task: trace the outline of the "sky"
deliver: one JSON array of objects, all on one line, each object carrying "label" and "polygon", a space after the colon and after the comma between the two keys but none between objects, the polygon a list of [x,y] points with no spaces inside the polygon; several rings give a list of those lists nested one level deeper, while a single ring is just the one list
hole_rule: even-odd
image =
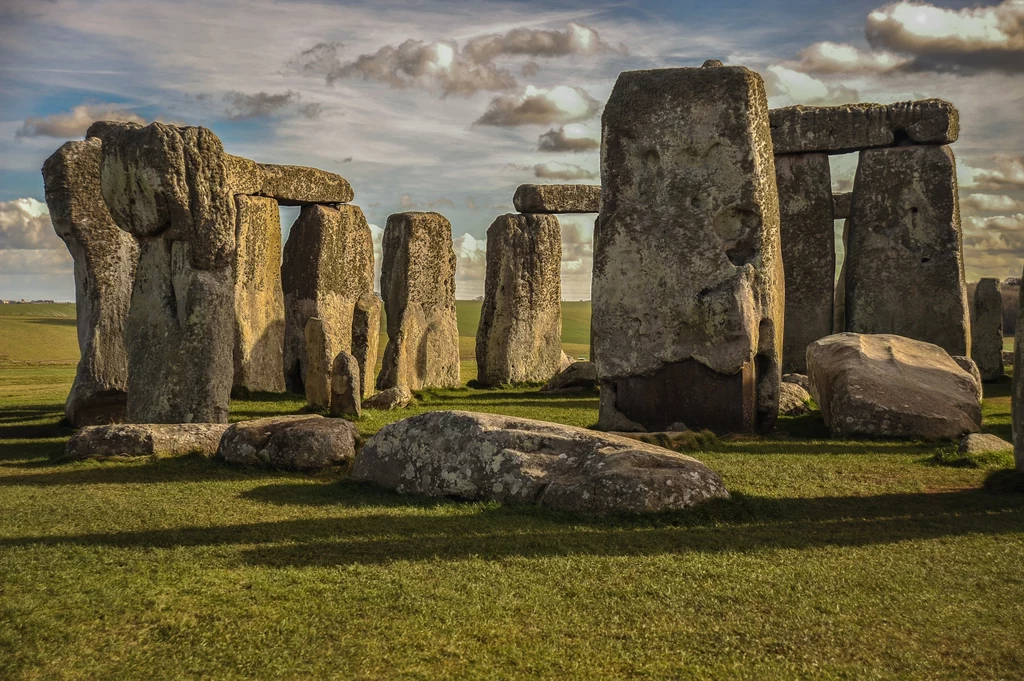
[{"label": "sky", "polygon": [[[967,278],[1021,276],[1024,238],[1024,0],[985,5],[943,2],[679,1],[588,2],[513,0],[297,1],[291,0],[0,0],[0,225],[0,298],[74,300],[71,258],[49,223],[40,171],[43,161],[68,139],[80,139],[94,119],[205,125],[221,137],[227,151],[263,162],[308,165],[339,173],[350,181],[378,242],[389,213],[433,209],[450,218],[458,258],[457,296],[468,299],[482,294],[486,229],[497,215],[512,211],[511,198],[518,184],[530,182],[599,182],[600,113],[619,72],[630,69],[697,66],[710,57],[756,70],[765,80],[770,105],[890,102],[936,97],[954,102],[961,114],[961,135],[956,144]],[[590,291],[593,216],[563,216],[563,299],[588,299]],[[850,190],[857,156],[832,157],[834,190]],[[298,211],[281,209],[285,235]]]}]

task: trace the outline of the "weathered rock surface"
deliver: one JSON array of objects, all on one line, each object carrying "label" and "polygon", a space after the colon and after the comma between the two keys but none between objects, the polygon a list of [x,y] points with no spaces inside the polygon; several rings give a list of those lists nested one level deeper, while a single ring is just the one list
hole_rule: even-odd
[{"label": "weathered rock surface", "polygon": [[1013,444],[1002,439],[995,435],[984,433],[972,433],[965,436],[961,441],[958,448],[959,454],[981,454],[986,453],[1009,452],[1013,452]]},{"label": "weathered rock surface", "polygon": [[833,219],[836,220],[849,218],[852,202],[852,192],[840,192],[832,194],[833,202]]},{"label": "weathered rock surface", "polygon": [[888,334],[870,335],[842,333],[816,341],[808,349],[808,368],[812,393],[834,437],[901,437],[931,439],[960,439],[965,433],[978,431],[981,423],[981,397],[975,379],[952,360],[946,352],[936,345]]},{"label": "weathered rock surface", "polygon": [[346,352],[340,352],[334,360],[331,372],[330,415],[335,417],[350,416],[358,418],[361,414],[361,398],[360,367],[358,362],[354,356]]},{"label": "weathered rock surface", "polygon": [[403,408],[409,405],[413,398],[412,392],[407,386],[399,386],[381,391],[366,399],[361,403],[365,408],[386,411]]},{"label": "weathered rock surface", "polygon": [[718,475],[693,458],[655,446],[612,435],[562,425],[496,415],[451,411],[428,412],[383,427],[362,449],[353,469],[353,476],[404,493],[457,497],[470,500],[492,500],[507,504],[530,504],[564,511],[587,512],[648,512],[691,507],[712,499],[729,497]]},{"label": "weathered rock surface", "polygon": [[318,317],[323,321],[331,359],[342,351],[352,352],[352,334],[357,301],[366,294],[373,294],[374,262],[372,235],[361,208],[352,205],[332,206],[308,205],[302,208],[285,244],[282,277],[285,300],[285,340],[284,363],[287,388],[292,392],[303,393],[307,367],[305,348],[305,326],[310,317]]},{"label": "weathered rock surface", "polygon": [[305,394],[307,402],[311,407],[325,409],[330,406],[331,398],[331,376],[332,364],[331,349],[327,337],[325,327],[321,319],[315,317],[308,319],[305,330],[305,337],[307,361],[307,370],[305,384]]},{"label": "weathered rock surface", "polygon": [[527,215],[507,214],[498,217],[488,229],[484,296],[476,339],[477,381],[485,385],[546,381],[556,373],[561,359],[561,233],[558,219],[550,215]]},{"label": "weathered rock surface", "polygon": [[600,185],[538,184],[523,184],[518,187],[514,195],[513,202],[515,209],[521,213],[549,214],[568,213],[597,213],[600,209],[600,201],[601,189]]},{"label": "weathered rock surface", "polygon": [[973,314],[971,321],[971,357],[977,363],[982,379],[986,381],[996,380],[1004,375],[1003,356],[1003,333],[1002,296],[999,278],[982,278],[975,288]]},{"label": "weathered rock surface", "polygon": [[978,389],[979,395],[983,397],[983,384],[980,372],[978,367],[974,360],[965,356],[952,355],[951,359],[955,362],[974,379]]},{"label": "weathered rock surface", "polygon": [[47,206],[55,232],[65,243],[74,260],[78,342],[81,355],[73,385],[65,403],[65,416],[72,425],[79,426],[119,422],[125,419],[128,364],[124,335],[138,255],[138,246],[134,238],[115,224],[101,194],[99,176],[102,153],[100,139],[68,142],[47,159],[42,168]]},{"label": "weathered rock surface", "polygon": [[1017,470],[1024,471],[1024,361],[1024,313],[1024,296],[1020,296],[1018,302],[1018,309],[1016,322],[1014,348],[1011,363],[1013,367],[1011,403],[1011,415],[1015,460]]},{"label": "weathered rock surface", "polygon": [[597,389],[598,383],[597,368],[593,362],[581,361],[573,363],[550,379],[540,391],[545,392],[591,391]]},{"label": "weathered rock surface", "polygon": [[782,415],[795,416],[809,413],[810,409],[807,403],[811,397],[807,390],[799,385],[789,382],[783,382],[781,386],[779,412]]},{"label": "weathered rock surface", "polygon": [[225,154],[224,158],[227,170],[228,183],[232,192],[236,194],[253,195],[257,194],[261,191],[265,179],[265,175],[259,163],[244,157]]},{"label": "weathered rock surface", "polygon": [[797,385],[806,391],[810,392],[810,383],[809,378],[804,374],[792,373],[788,373],[782,375],[782,383],[791,383]]},{"label": "weathered rock surface", "polygon": [[832,334],[835,272],[835,235],[833,213],[833,199],[829,161],[827,154],[796,154],[776,157],[775,162],[779,202],[781,245],[785,277],[785,314],[782,371],[804,373],[806,368],[806,348],[811,342]]},{"label": "weathered rock surface", "polygon": [[281,231],[279,205],[272,199],[261,197],[240,195],[235,198],[237,219],[236,242],[237,246],[234,273],[235,332],[233,389],[248,392],[281,392],[285,391],[283,357],[284,329],[284,300],[281,279]]},{"label": "weathered rock surface", "polygon": [[360,371],[360,383],[363,397],[369,397],[375,393],[375,381],[376,365],[378,354],[381,319],[383,308],[383,301],[373,293],[366,292],[357,300],[354,312],[352,330],[352,354],[358,363]]},{"label": "weathered rock surface", "polygon": [[675,422],[718,431],[770,431],[777,415],[782,344],[784,288],[775,169],[763,83],[758,75],[741,67],[633,71],[620,74],[603,114],[602,207],[596,224],[593,287],[592,351],[601,381],[601,430],[662,430]]},{"label": "weathered rock surface", "polygon": [[957,193],[955,159],[949,147],[909,146],[861,152],[854,187],[855,196],[850,220],[845,276],[846,330],[866,334],[894,334],[939,345],[951,355],[970,355],[970,324],[965,285],[960,218]]},{"label": "weathered rock surface", "polygon": [[224,434],[217,452],[217,458],[230,463],[268,468],[306,472],[316,472],[333,465],[345,464],[354,458],[358,437],[356,425],[344,419],[329,419],[316,415],[299,415],[263,418],[232,424]]},{"label": "weathered rock surface", "polygon": [[559,365],[559,372],[563,371],[576,361],[566,353],[562,350],[561,357]]},{"label": "weathered rock surface", "polygon": [[276,199],[280,205],[295,206],[311,204],[343,204],[354,200],[354,192],[349,182],[339,175],[315,168],[289,165],[258,164],[263,174],[263,182],[258,194]]},{"label": "weathered rock surface", "polygon": [[180,127],[156,123],[145,126],[104,122],[92,125],[86,135],[101,137],[103,151],[100,175],[102,193],[113,218],[122,229],[140,238],[162,235],[169,239],[188,241],[189,265],[196,269],[213,270],[233,265],[235,249],[235,203],[222,143],[212,131],[201,127]]},{"label": "weathered rock surface", "polygon": [[959,132],[959,119],[957,110],[950,102],[937,99],[931,99],[886,105],[866,103],[835,106],[809,106],[799,105],[770,110],[771,128],[775,154],[828,152],[833,153],[844,153],[879,147],[892,147],[907,141],[918,144],[942,145],[955,142]]},{"label": "weathered rock surface", "polygon": [[833,323],[833,333],[841,333],[846,331],[846,291],[847,261],[849,237],[849,219],[845,219],[843,224],[842,231],[843,255],[843,259],[839,274],[835,284],[835,289]]},{"label": "weathered rock surface", "polygon": [[451,234],[451,225],[443,215],[430,212],[406,212],[389,215],[383,237],[383,258],[381,274],[381,291],[384,304],[389,338],[377,384],[380,390],[404,385],[413,390],[430,387],[441,388],[461,386],[458,335],[455,302],[456,261]]},{"label": "weathered rock surface", "polygon": [[68,442],[60,460],[78,460],[92,458],[155,456],[178,456],[196,453],[211,457],[216,453],[223,433],[228,428],[227,424],[199,423],[181,424],[120,424],[83,427]]}]

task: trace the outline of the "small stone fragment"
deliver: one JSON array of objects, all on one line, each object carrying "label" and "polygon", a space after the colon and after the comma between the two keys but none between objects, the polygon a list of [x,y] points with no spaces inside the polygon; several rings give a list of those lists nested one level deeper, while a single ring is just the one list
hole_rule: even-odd
[{"label": "small stone fragment", "polygon": [[314,473],[333,465],[342,465],[354,459],[358,435],[356,425],[344,419],[327,419],[315,414],[264,418],[240,422],[230,426],[222,437],[216,458],[229,463],[275,469]]},{"label": "small stone fragment", "polygon": [[1013,452],[1013,444],[997,436],[986,433],[971,433],[963,437],[958,448],[958,453],[971,455],[975,454]]},{"label": "small stone fragment", "polygon": [[982,378],[978,367],[974,360],[965,356],[951,355],[951,359],[955,362],[966,372],[970,375],[977,385],[979,394],[983,396],[983,387]]},{"label": "small stone fragment", "polygon": [[361,416],[361,396],[360,367],[358,362],[354,356],[346,352],[340,352],[334,360],[331,373],[330,415],[335,417],[348,416],[357,418]]},{"label": "small stone fragment", "polygon": [[562,392],[580,392],[597,390],[598,382],[596,365],[592,362],[586,361],[581,361],[573,363],[550,379],[540,391],[553,393]]},{"label": "small stone fragment", "polygon": [[518,212],[526,214],[598,213],[600,209],[601,186],[597,185],[550,184],[546,185],[524,184],[518,187],[514,195],[513,204]]},{"label": "small stone fragment", "polygon": [[796,416],[809,413],[810,409],[807,403],[811,398],[810,394],[802,386],[789,382],[783,382],[781,386],[779,411],[780,415]]},{"label": "small stone fragment", "polygon": [[791,383],[797,385],[806,391],[810,392],[810,382],[808,377],[804,374],[792,373],[787,373],[782,376],[782,383]]},{"label": "small stone fragment", "polygon": [[379,392],[369,398],[363,400],[362,405],[367,408],[383,411],[387,411],[404,408],[409,405],[413,398],[412,393],[407,386],[396,386]]},{"label": "small stone fragment", "polygon": [[216,452],[222,435],[229,426],[225,423],[149,424],[136,423],[83,427],[68,442],[62,455],[57,460],[79,460],[93,458],[156,456],[180,456],[197,453],[211,458]]}]

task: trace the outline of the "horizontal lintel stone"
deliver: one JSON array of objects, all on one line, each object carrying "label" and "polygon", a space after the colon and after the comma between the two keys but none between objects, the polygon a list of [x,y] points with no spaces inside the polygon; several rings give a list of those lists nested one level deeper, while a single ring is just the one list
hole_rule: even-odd
[{"label": "horizontal lintel stone", "polygon": [[595,213],[600,211],[601,185],[559,184],[523,184],[518,187],[513,198],[515,209],[521,213],[545,213],[549,214],[566,213]]}]

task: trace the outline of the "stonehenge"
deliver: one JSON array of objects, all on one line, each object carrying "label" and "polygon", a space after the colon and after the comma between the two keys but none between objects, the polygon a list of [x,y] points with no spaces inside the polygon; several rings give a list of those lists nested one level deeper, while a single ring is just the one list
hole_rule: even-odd
[{"label": "stonehenge", "polygon": [[600,209],[601,186],[597,185],[549,185],[523,184],[518,187],[513,198],[513,206],[521,213],[597,213]]},{"label": "stonehenge", "polygon": [[379,391],[406,385],[411,391],[423,388],[452,388],[461,386],[459,342],[455,303],[455,280],[456,262],[450,224],[444,216],[433,212],[405,212],[390,215],[387,220],[382,247],[381,291],[386,315],[388,339],[377,384]]},{"label": "stonehenge", "polygon": [[742,432],[770,431],[777,415],[781,373],[784,290],[775,169],[766,96],[760,76],[742,67],[712,66],[625,72],[619,75],[602,117],[601,208],[595,229],[592,330],[592,350],[600,383],[599,429],[619,431],[690,429]]},{"label": "stonehenge", "polygon": [[995,278],[982,278],[975,288],[973,314],[971,321],[971,358],[976,362],[983,381],[991,381],[1001,378],[1004,374],[1002,353],[1003,343],[1002,297],[1000,280]]},{"label": "stonehenge", "polygon": [[74,260],[74,273],[77,308],[77,335],[81,355],[73,384],[65,403],[65,418],[75,427],[123,422],[127,403],[128,360],[124,337],[139,248],[134,238],[115,224],[103,199],[100,188],[101,141],[95,137],[82,141],[68,142],[47,159],[42,168],[46,198],[55,232],[65,243]]},{"label": "stonehenge", "polygon": [[560,272],[562,251],[560,226],[556,217],[542,214],[507,214],[498,217],[487,230],[486,270],[484,298],[476,340],[477,381],[485,385],[495,385],[546,381],[558,372],[561,360],[561,299]]}]

